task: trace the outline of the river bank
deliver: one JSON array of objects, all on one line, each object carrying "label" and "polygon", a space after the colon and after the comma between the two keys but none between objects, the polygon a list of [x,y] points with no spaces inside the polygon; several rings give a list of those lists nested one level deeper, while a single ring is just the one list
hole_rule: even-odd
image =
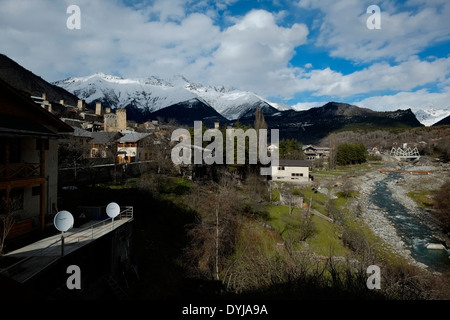
[{"label": "river bank", "polygon": [[431,214],[422,208],[412,199],[407,194],[419,188],[423,190],[437,190],[444,182],[448,174],[443,172],[448,169],[445,167],[426,164],[427,165],[419,164],[408,167],[398,163],[389,163],[381,169],[386,170],[407,170],[430,171],[430,174],[416,174],[404,173],[393,175],[379,172],[380,168],[368,172],[358,177],[354,178],[359,191],[359,198],[354,201],[352,205],[358,207],[360,215],[363,220],[379,238],[383,240],[382,246],[387,246],[389,250],[408,260],[412,264],[422,268],[427,268],[427,265],[418,261],[413,256],[411,252],[411,244],[405,243],[403,235],[399,233],[395,225],[392,220],[392,213],[376,205],[373,196],[375,189],[379,190],[381,185],[392,198],[406,209],[408,215],[412,215],[420,223],[426,225],[433,233],[433,237],[449,244],[448,235],[443,234]]}]

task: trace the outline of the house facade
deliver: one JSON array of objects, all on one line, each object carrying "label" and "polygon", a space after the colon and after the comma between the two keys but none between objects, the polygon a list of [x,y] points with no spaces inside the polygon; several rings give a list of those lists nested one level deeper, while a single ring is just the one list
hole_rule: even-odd
[{"label": "house facade", "polygon": [[288,182],[297,183],[305,183],[310,181],[310,171],[312,166],[312,162],[308,160],[279,160],[279,164],[276,166],[272,166],[272,172],[271,179],[274,181]]},{"label": "house facade", "polygon": [[91,158],[104,158],[115,157],[117,153],[116,151],[117,145],[117,140],[124,136],[119,132],[107,132],[102,131],[98,132],[92,132],[92,139],[90,142],[90,154]]},{"label": "house facade", "polygon": [[305,159],[309,160],[313,160],[323,158],[328,158],[330,154],[331,148],[327,147],[320,147],[312,145],[307,145],[302,147],[305,158]]},{"label": "house facade", "polygon": [[124,136],[117,140],[117,150],[119,159],[119,163],[128,162],[146,161],[151,159],[152,151],[154,143],[150,133],[142,133],[131,131],[123,131]]},{"label": "house facade", "polygon": [[0,215],[13,217],[15,223],[7,238],[11,238],[21,235],[36,229],[44,229],[50,214],[57,213],[58,154],[58,141],[60,134],[73,132],[73,128],[63,122],[44,108],[34,103],[32,99],[3,81],[0,82]]}]

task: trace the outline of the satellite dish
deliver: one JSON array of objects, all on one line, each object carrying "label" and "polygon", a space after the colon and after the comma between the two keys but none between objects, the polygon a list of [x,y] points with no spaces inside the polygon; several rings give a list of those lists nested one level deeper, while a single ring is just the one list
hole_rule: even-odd
[{"label": "satellite dish", "polygon": [[74,219],[71,213],[65,210],[63,211],[58,212],[54,218],[54,224],[57,230],[64,232],[67,231],[73,227],[74,223]]},{"label": "satellite dish", "polygon": [[106,212],[109,217],[114,219],[114,218],[120,214],[120,207],[117,203],[113,202],[112,202],[108,204],[106,208]]}]

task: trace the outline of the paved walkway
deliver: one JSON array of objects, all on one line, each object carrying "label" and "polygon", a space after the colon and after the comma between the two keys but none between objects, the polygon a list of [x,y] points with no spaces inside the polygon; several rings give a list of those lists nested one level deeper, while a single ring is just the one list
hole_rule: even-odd
[{"label": "paved walkway", "polygon": [[124,217],[113,221],[109,219],[102,221],[91,221],[79,228],[73,228],[64,233],[64,247],[61,246],[61,242],[62,234],[60,233],[50,237],[43,239],[31,244],[5,254],[4,258],[17,261],[4,269],[0,269],[1,273],[19,282],[23,283],[44,269],[62,256],[74,251],[108,233],[133,219],[132,217]]}]

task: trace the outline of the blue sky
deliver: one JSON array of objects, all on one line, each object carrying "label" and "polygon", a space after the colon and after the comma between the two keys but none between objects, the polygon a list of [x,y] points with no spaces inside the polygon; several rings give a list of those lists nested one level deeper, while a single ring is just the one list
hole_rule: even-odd
[{"label": "blue sky", "polygon": [[[48,81],[54,81],[76,76],[85,76],[98,72],[127,77],[143,77],[152,76],[167,78],[177,75],[183,75],[192,81],[208,85],[224,85],[254,92],[274,102],[285,103],[297,109],[320,106],[329,101],[342,101],[377,110],[416,109],[450,109],[450,0],[369,1],[361,0],[298,0],[294,1],[274,0],[247,1],[229,0],[210,1],[204,0],[149,0],[145,1],[119,0],[2,0],[0,4],[1,52]],[[371,16],[366,11],[371,4],[380,7],[381,29],[368,29],[366,23]],[[80,7],[80,29],[69,29],[66,22],[72,16],[65,11],[71,4]]]}]

